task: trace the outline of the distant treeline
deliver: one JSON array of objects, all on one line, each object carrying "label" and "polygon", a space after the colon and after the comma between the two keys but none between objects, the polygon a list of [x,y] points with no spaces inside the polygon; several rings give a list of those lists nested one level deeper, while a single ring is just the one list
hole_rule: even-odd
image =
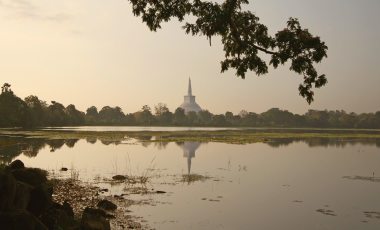
[{"label": "distant treeline", "polygon": [[15,95],[11,89],[9,84],[5,83],[2,87],[0,98],[0,127],[32,127],[55,126],[109,125],[166,126],[212,126],[227,127],[231,126],[238,127],[305,127],[328,128],[355,128],[376,129],[380,129],[380,112],[356,114],[343,111],[325,111],[310,110],[303,115],[294,114],[288,111],[274,108],[260,114],[243,110],[238,114],[233,114],[231,111],[224,114],[213,114],[206,110],[197,113],[193,112],[186,113],[182,108],[178,108],[173,112],[169,111],[166,105],[161,103],[155,106],[153,110],[148,106],[144,105],[141,110],[134,113],[125,114],[120,107],[115,107],[105,106],[99,110],[94,106],[90,107],[84,112],[77,110],[75,106],[71,104],[66,107],[59,102],[53,101],[49,104],[41,100],[36,96],[28,96],[23,100]]}]

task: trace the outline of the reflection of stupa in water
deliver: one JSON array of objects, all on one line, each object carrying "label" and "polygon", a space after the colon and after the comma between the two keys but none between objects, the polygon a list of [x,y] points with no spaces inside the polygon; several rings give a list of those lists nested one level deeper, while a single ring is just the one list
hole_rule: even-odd
[{"label": "reflection of stupa in water", "polygon": [[199,142],[185,142],[181,145],[181,149],[182,147],[184,153],[183,155],[186,159],[187,157],[188,174],[190,174],[191,166],[191,159],[195,157],[195,152],[199,147],[202,144]]}]

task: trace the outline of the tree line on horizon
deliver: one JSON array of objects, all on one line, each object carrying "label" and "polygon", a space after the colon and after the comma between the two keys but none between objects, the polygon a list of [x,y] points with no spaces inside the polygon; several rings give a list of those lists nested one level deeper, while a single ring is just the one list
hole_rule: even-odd
[{"label": "tree line on horizon", "polygon": [[260,114],[243,110],[238,114],[233,114],[231,111],[224,114],[213,114],[207,110],[186,113],[182,108],[178,108],[172,113],[165,104],[161,103],[157,104],[153,109],[146,104],[137,112],[125,114],[120,107],[105,106],[99,110],[94,106],[89,107],[85,112],[80,111],[72,104],[65,106],[57,101],[53,101],[49,104],[33,95],[27,97],[23,100],[15,95],[11,88],[10,84],[6,83],[1,87],[0,102],[0,127],[23,127],[28,128],[50,126],[81,126],[86,125],[93,126],[97,125],[102,126],[108,125],[113,126],[119,125],[132,126],[205,126],[228,127],[290,127],[301,128],[305,127],[316,128],[355,128],[376,129],[380,129],[380,111],[373,113],[364,113],[360,114],[352,113],[348,113],[343,110],[329,111],[310,110],[302,115],[292,113],[286,110],[282,110],[278,108],[273,108]]}]

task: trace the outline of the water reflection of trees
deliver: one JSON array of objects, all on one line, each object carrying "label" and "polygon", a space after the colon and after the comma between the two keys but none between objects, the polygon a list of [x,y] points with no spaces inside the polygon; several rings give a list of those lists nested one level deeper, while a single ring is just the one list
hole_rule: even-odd
[{"label": "water reflection of trees", "polygon": [[102,137],[98,138],[94,137],[89,137],[85,138],[86,142],[90,144],[96,144],[98,140],[104,145],[112,145],[110,144],[118,145],[123,143],[124,138],[112,138]]},{"label": "water reflection of trees", "polygon": [[36,157],[39,152],[46,147],[50,148],[50,151],[53,152],[61,148],[65,145],[70,148],[73,148],[79,139],[54,139],[32,138],[26,138],[4,137],[0,137],[0,163],[4,163],[7,164],[14,160],[17,157],[22,154],[28,157]]},{"label": "water reflection of trees", "polygon": [[[79,139],[54,139],[32,138],[0,136],[0,163],[9,163],[21,154],[23,154],[28,157],[35,157],[40,151],[46,147],[50,149],[51,153],[65,146],[72,149],[78,143]],[[268,140],[264,143],[274,148],[284,147],[296,143],[304,143],[311,147],[338,147],[343,148],[349,146],[361,145],[368,146],[375,146],[380,149],[380,139],[353,139],[331,138],[283,138],[279,139]],[[98,142],[98,141],[104,145],[116,145],[123,144],[125,138],[121,136],[116,138],[102,137],[89,137],[85,138],[87,143],[94,144]],[[143,136],[135,139],[140,142],[142,146],[147,147],[151,145],[155,148],[160,149],[165,149],[170,142],[162,142],[155,140],[154,141],[152,136]],[[186,142],[175,142],[178,146],[183,147]],[[191,159],[192,154],[187,154]]]},{"label": "water reflection of trees", "polygon": [[24,153],[24,155],[29,157],[33,157],[37,156],[38,152],[45,147],[46,143],[46,140],[40,139],[18,138],[5,137],[1,137],[0,140],[0,163],[9,163],[18,156],[23,153]]},{"label": "water reflection of trees", "polygon": [[12,159],[13,159],[19,155],[22,149],[22,143],[20,143],[13,139],[4,137],[0,141],[0,159],[1,163],[8,163],[12,161]]},{"label": "water reflection of trees", "polygon": [[32,139],[28,141],[30,142],[26,144],[26,148],[22,150],[22,151],[26,157],[27,156],[31,158],[37,156],[37,155],[41,149],[43,149],[45,147],[45,143],[43,141],[36,139]]},{"label": "water reflection of trees", "polygon": [[170,142],[154,142],[154,147],[160,150],[165,149],[169,143]]},{"label": "water reflection of trees", "polygon": [[331,138],[303,138],[305,139],[297,138],[281,138],[283,139],[278,139],[272,140],[265,142],[265,143],[274,148],[284,147],[294,143],[304,143],[308,145],[310,147],[340,147],[342,148],[348,146],[352,146],[360,144],[360,145],[380,147],[380,140],[378,139],[353,139]]},{"label": "water reflection of trees", "polygon": [[65,140],[65,143],[67,147],[72,148],[76,145],[75,144],[80,140],[78,139],[67,139],[69,140]]},{"label": "water reflection of trees", "polygon": [[[20,155],[23,154],[28,157],[36,157],[39,152],[46,147],[50,149],[50,153],[60,149],[64,146],[66,146],[69,148],[74,148],[77,143],[80,139],[56,139],[34,138],[14,137],[4,136],[0,136],[0,163],[7,164],[11,162]],[[100,138],[93,137],[89,137],[84,139],[89,143],[94,144],[99,140],[103,145],[110,145],[112,144],[117,145],[122,144],[124,138],[120,137],[121,138],[98,137]],[[157,144],[158,148],[162,148],[166,147],[167,143],[163,144]]]},{"label": "water reflection of trees", "polygon": [[50,152],[54,152],[59,149],[65,144],[65,140],[61,139],[49,139],[47,140],[46,141],[47,145],[51,146],[50,147]]},{"label": "water reflection of trees", "polygon": [[97,138],[93,137],[87,137],[86,140],[87,143],[94,144],[97,142]]},{"label": "water reflection of trees", "polygon": [[150,141],[152,140],[152,136],[138,136],[133,138],[135,138],[135,139],[141,142],[144,147],[148,147],[151,143]]},{"label": "water reflection of trees", "polygon": [[112,144],[117,145],[121,144],[122,141],[120,140],[112,140],[104,139],[100,139],[100,142],[104,145],[110,145]]}]

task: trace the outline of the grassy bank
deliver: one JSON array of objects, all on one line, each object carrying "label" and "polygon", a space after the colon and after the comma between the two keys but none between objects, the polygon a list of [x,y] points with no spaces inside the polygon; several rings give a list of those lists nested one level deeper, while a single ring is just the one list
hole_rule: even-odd
[{"label": "grassy bank", "polygon": [[371,139],[380,140],[380,131],[356,130],[334,130],[312,129],[254,129],[232,130],[204,131],[105,131],[75,131],[53,130],[3,130],[0,130],[0,137],[13,137],[45,139],[85,139],[89,140],[94,139],[98,139],[102,141],[125,141],[132,138],[142,142],[182,142],[186,141],[207,142],[218,142],[240,144],[264,142],[287,139],[311,139],[315,138],[338,139],[346,140]]}]

